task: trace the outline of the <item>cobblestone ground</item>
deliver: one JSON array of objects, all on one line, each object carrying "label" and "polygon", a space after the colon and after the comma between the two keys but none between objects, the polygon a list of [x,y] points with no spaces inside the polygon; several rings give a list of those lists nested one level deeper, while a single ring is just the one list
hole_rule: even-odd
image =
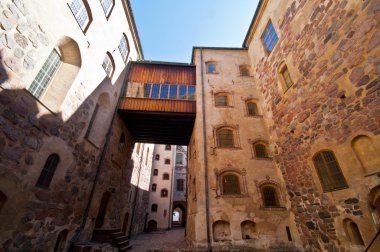
[{"label": "cobblestone ground", "polygon": [[132,252],[143,252],[166,251],[186,251],[187,247],[185,240],[185,228],[180,228],[176,229],[148,233],[144,233],[131,238],[130,243],[133,244]]}]

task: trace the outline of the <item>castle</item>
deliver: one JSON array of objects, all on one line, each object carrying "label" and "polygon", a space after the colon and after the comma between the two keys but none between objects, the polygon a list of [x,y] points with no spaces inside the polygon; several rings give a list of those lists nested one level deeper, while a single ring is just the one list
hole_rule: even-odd
[{"label": "castle", "polygon": [[[49,251],[86,250],[85,242],[106,237],[106,230],[113,230],[121,237],[137,234],[149,229],[147,221],[155,221],[149,196],[152,184],[151,173],[156,157],[154,144],[187,145],[187,204],[177,200],[186,225],[186,240],[191,248],[202,250],[218,250],[243,249],[304,251],[378,251],[380,247],[380,154],[380,2],[375,0],[353,1],[261,0],[255,13],[241,48],[194,47],[190,64],[145,61],[129,0],[103,0],[97,1],[75,0],[56,1],[40,0],[2,0],[0,4],[0,218],[0,251]],[[118,245],[121,251],[129,247],[124,239]]]}]

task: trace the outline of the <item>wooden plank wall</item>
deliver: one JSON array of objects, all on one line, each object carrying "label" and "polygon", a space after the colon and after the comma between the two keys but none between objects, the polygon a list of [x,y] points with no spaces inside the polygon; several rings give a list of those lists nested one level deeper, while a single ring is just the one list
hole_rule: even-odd
[{"label": "wooden plank wall", "polygon": [[165,112],[169,112],[196,113],[196,101],[178,100],[164,100],[140,98],[122,98],[119,109],[124,110],[144,111]]},{"label": "wooden plank wall", "polygon": [[134,62],[131,66],[128,77],[128,82],[147,83],[170,84],[175,84],[196,85],[195,66],[168,65],[149,63],[142,63]]}]

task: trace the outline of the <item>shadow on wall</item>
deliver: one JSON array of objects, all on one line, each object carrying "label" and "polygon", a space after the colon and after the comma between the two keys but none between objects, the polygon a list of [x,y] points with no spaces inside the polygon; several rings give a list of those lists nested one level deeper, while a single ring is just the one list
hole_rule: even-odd
[{"label": "shadow on wall", "polygon": [[8,78],[8,75],[3,65],[4,60],[2,51],[0,49],[0,85],[5,82]]}]

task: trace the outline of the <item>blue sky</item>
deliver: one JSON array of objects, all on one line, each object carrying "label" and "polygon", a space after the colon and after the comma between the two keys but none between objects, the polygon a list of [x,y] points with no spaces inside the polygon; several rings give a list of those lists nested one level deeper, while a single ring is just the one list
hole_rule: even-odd
[{"label": "blue sky", "polygon": [[191,59],[192,47],[197,46],[226,47],[241,47],[256,8],[258,0],[131,0],[132,7],[140,38],[144,54],[145,60],[152,60],[190,63]]}]

